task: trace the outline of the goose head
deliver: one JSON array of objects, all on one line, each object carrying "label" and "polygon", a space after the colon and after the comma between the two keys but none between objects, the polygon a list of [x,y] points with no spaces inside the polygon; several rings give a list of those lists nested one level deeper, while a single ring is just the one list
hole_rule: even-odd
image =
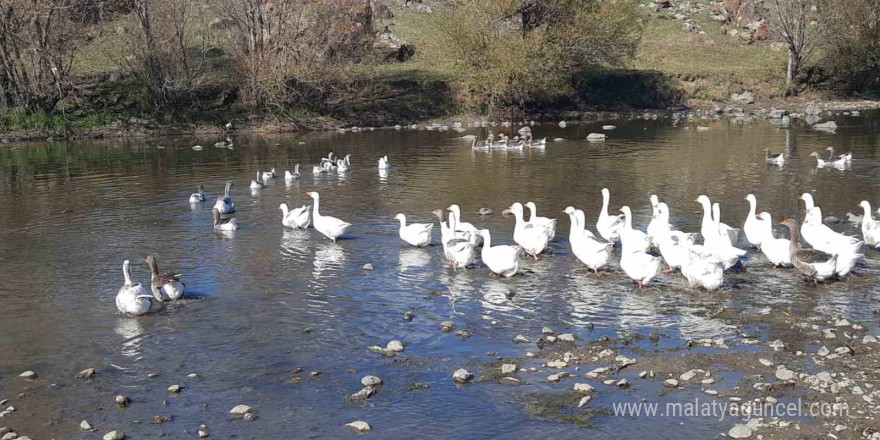
[{"label": "goose head", "polygon": [[574,206],[567,206],[562,212],[570,216],[574,215],[575,213],[575,208],[572,207]]},{"label": "goose head", "polygon": [[525,205],[530,211],[531,215],[535,215],[536,211],[536,204],[533,202],[530,201],[525,204]]},{"label": "goose head", "polygon": [[650,200],[652,208],[657,209],[657,208],[659,204],[659,200],[657,196],[653,194],[651,195],[650,196]]},{"label": "goose head", "polygon": [[769,222],[767,223],[772,223],[772,218],[770,213],[766,212],[762,212],[758,214],[757,213],[757,218]]},{"label": "goose head", "polygon": [[396,220],[400,221],[401,223],[405,223],[406,219],[405,214],[401,213],[399,213],[393,218]]},{"label": "goose head", "polygon": [[705,195],[701,195],[694,201],[701,205],[704,211],[704,212],[711,213],[711,203],[710,199],[706,196]]},{"label": "goose head", "polygon": [[219,224],[221,219],[221,216],[219,211],[216,207],[212,209],[213,218],[213,222],[215,226]]},{"label": "goose head", "polygon": [[620,213],[621,211],[625,216],[630,217],[632,214],[631,210],[629,206],[624,205],[619,209]]},{"label": "goose head", "polygon": [[601,193],[602,194],[604,198],[606,198],[610,197],[610,191],[606,188],[602,188]]},{"label": "goose head", "polygon": [[197,193],[201,194],[202,193],[204,189],[204,185],[202,184],[200,184],[197,189]]},{"label": "goose head", "polygon": [[522,217],[523,213],[523,205],[519,202],[515,202],[502,213],[503,214],[512,214],[515,216]]},{"label": "goose head", "polygon": [[661,220],[666,220],[668,223],[669,214],[669,210],[668,206],[665,202],[661,202],[658,205],[657,211],[658,210],[657,218]]},{"label": "goose head", "polygon": [[859,206],[863,208],[865,213],[869,215],[870,215],[871,209],[870,203],[868,201],[864,200],[859,203]]},{"label": "goose head", "polygon": [[805,212],[809,211],[809,210],[815,206],[814,200],[811,194],[807,192],[803,193],[799,196],[799,200],[803,200],[805,203],[806,207]]},{"label": "goose head", "polygon": [[435,209],[437,210],[433,210],[432,213],[433,214],[438,217],[439,221],[442,223],[443,223],[443,219],[444,211],[441,209]]},{"label": "goose head", "polygon": [[289,208],[287,204],[285,203],[281,203],[279,207],[279,209],[283,211],[285,210],[289,210]]},{"label": "goose head", "polygon": [[814,151],[815,152],[813,152],[808,156],[811,157],[819,158],[819,153]]},{"label": "goose head", "polygon": [[756,198],[753,194],[749,193],[745,198],[745,200],[749,201],[750,204],[754,206],[755,204],[756,206]]},{"label": "goose head", "polygon": [[312,199],[317,201],[319,199],[319,195],[317,192],[311,191],[313,192],[309,192],[306,194],[312,198]]}]

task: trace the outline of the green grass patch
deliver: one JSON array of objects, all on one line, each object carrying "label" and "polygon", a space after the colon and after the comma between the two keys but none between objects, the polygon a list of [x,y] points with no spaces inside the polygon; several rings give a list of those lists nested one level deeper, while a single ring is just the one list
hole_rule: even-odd
[{"label": "green grass patch", "polygon": [[17,109],[0,111],[0,132],[31,132],[35,131],[46,132],[64,132],[66,125],[75,131],[83,131],[94,128],[105,126],[117,120],[126,119],[125,115],[113,113],[94,112],[78,115],[65,115],[57,113],[50,114],[36,113],[27,113]]}]

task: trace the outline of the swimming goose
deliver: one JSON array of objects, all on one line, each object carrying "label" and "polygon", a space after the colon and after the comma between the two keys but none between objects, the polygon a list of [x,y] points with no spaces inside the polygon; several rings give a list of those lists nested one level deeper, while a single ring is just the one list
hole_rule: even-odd
[{"label": "swimming goose", "polygon": [[652,238],[644,232],[633,228],[632,225],[632,215],[631,210],[628,206],[624,206],[619,209],[624,214],[624,225],[620,231],[620,238],[622,245],[629,241],[629,247],[632,249],[641,249],[647,251],[650,247],[652,243]]},{"label": "swimming goose", "polygon": [[149,311],[152,305],[151,295],[148,295],[146,290],[141,283],[133,283],[131,279],[129,259],[123,262],[123,271],[125,283],[119,290],[116,297],[115,302],[117,309],[123,314],[127,316],[137,316],[145,314]]},{"label": "swimming goose", "polygon": [[378,168],[381,169],[389,169],[392,167],[388,159],[388,156],[382,156],[378,161]]},{"label": "swimming goose", "polygon": [[773,265],[777,267],[784,266],[791,266],[790,249],[790,240],[781,238],[774,238],[772,231],[772,218],[770,214],[766,212],[762,212],[758,216],[761,220],[760,226],[763,234],[761,240],[762,244],[760,250]]},{"label": "swimming goose", "polygon": [[861,201],[859,206],[863,208],[864,212],[861,228],[863,234],[863,238],[866,244],[873,247],[880,247],[880,221],[873,219],[870,203],[867,201]]},{"label": "swimming goose", "polygon": [[319,213],[319,194],[316,192],[309,192],[308,195],[313,199],[312,222],[315,229],[326,237],[330,239],[335,243],[338,238],[344,234],[352,225],[337,218],[330,216],[324,216]]},{"label": "swimming goose", "polygon": [[352,167],[350,159],[351,154],[346,154],[346,156],[344,158],[345,162],[349,171],[350,169],[351,171]]},{"label": "swimming goose", "polygon": [[707,235],[713,235],[717,234],[727,237],[731,246],[735,246],[738,240],[739,230],[731,227],[718,219],[718,225],[714,224],[715,220],[713,216],[712,204],[708,197],[704,195],[700,195],[695,201],[701,204],[703,215],[701,226],[701,235],[703,235],[705,240]]},{"label": "swimming goose", "polygon": [[797,270],[803,275],[813,280],[815,285],[834,275],[836,266],[837,255],[830,255],[824,252],[814,249],[802,249],[799,244],[799,234],[797,221],[793,219],[787,219],[781,223],[789,228],[790,236],[790,260]]},{"label": "swimming goose", "polygon": [[270,171],[263,172],[262,175],[262,182],[266,182],[276,177],[277,177],[276,168],[277,167],[273,166]]},{"label": "swimming goose", "polygon": [[258,171],[257,170],[256,180],[252,180],[250,184],[250,189],[261,189],[265,188],[265,183],[261,180],[262,174]]},{"label": "swimming goose", "polygon": [[569,239],[573,254],[590,269],[596,273],[607,264],[610,258],[610,254],[614,244],[599,241],[591,233],[587,235],[583,225],[584,217],[583,212],[574,208],[569,205],[563,212],[569,215],[570,221],[570,235]]},{"label": "swimming goose", "polygon": [[476,259],[474,247],[471,243],[470,234],[463,232],[458,234],[450,228],[456,225],[454,216],[454,212],[450,212],[448,223],[443,219],[443,210],[438,209],[431,212],[439,219],[441,231],[441,242],[444,251],[444,255],[453,269],[466,268],[474,263]]},{"label": "swimming goose", "polygon": [[350,171],[350,165],[343,159],[337,159],[337,172],[342,173]]},{"label": "swimming goose", "polygon": [[481,253],[481,258],[484,264],[496,275],[506,277],[512,277],[518,272],[519,266],[519,256],[520,248],[516,246],[506,245],[491,246],[491,235],[488,229],[477,230],[477,234],[485,241]]},{"label": "swimming goose", "polygon": [[771,154],[769,149],[765,149],[765,161],[774,165],[783,166],[785,159],[783,153],[775,154]]},{"label": "swimming goose", "polygon": [[[450,226],[458,238],[467,238],[470,242],[472,246],[476,247],[480,245],[481,241],[481,237],[475,233],[479,230],[475,226],[468,222],[461,221],[461,211],[459,205],[453,204],[446,209],[452,213],[449,217]],[[455,226],[451,227],[454,219]]]},{"label": "swimming goose", "polygon": [[218,198],[214,206],[221,214],[227,214],[235,212],[234,204],[229,194],[230,190],[233,185],[233,182],[229,181],[226,184],[225,189],[224,196]]},{"label": "swimming goose", "polygon": [[[838,233],[822,223],[821,207],[815,206],[809,210],[800,231],[806,240],[816,249],[837,256],[836,273],[841,276],[849,274],[855,267],[856,263],[864,257],[863,253],[865,243],[853,237]],[[811,235],[808,241],[807,234]]]},{"label": "swimming goose", "polygon": [[534,202],[529,201],[524,205],[529,209],[530,217],[527,223],[538,226],[546,228],[551,241],[555,238],[557,219],[552,219],[545,217],[538,217],[536,211],[536,206]]},{"label": "swimming goose", "polygon": [[681,267],[681,271],[688,281],[690,288],[701,287],[709,292],[717,289],[723,284],[724,274],[724,270],[723,263],[706,248],[702,245],[695,245],[686,248],[687,254],[687,258],[683,263]]},{"label": "swimming goose", "polygon": [[324,165],[317,165],[313,166],[313,174],[322,174],[327,172],[327,170],[322,166]]},{"label": "swimming goose", "polygon": [[153,297],[160,302],[178,300],[183,297],[186,285],[180,281],[181,274],[170,273],[160,274],[156,259],[151,255],[146,255],[145,262],[149,265],[151,272],[151,289]]},{"label": "swimming goose", "polygon": [[829,166],[840,169],[845,169],[847,162],[845,158],[836,158],[832,160],[827,160],[821,158],[818,152],[814,152],[810,154],[810,157],[815,157],[817,161],[817,168],[823,168]]},{"label": "swimming goose", "polygon": [[189,201],[192,204],[198,203],[206,201],[206,197],[203,193],[203,188],[204,186],[200,184],[197,189],[196,193],[191,194]]},{"label": "swimming goose", "polygon": [[514,240],[526,253],[530,255],[537,261],[540,253],[544,251],[549,241],[549,232],[544,228],[526,223],[523,218],[523,204],[516,202],[503,212],[505,213],[511,213],[515,216],[516,223],[513,236]]},{"label": "swimming goose", "polygon": [[621,236],[622,242],[622,252],[620,262],[620,266],[629,277],[637,282],[639,289],[643,288],[644,284],[648,284],[655,277],[661,272],[661,258],[653,256],[645,252],[643,244],[626,238],[625,234]]},{"label": "swimming goose", "polygon": [[402,240],[411,245],[417,247],[424,247],[429,245],[431,241],[431,232],[433,227],[433,223],[412,223],[408,225],[406,223],[406,216],[402,213],[398,213],[395,218],[400,221],[399,235]]},{"label": "swimming goose", "polygon": [[743,228],[747,241],[760,250],[763,238],[765,237],[765,229],[764,221],[759,218],[756,213],[756,197],[752,194],[748,194],[745,199],[749,202],[749,211],[744,223]]},{"label": "swimming goose", "polygon": [[287,181],[291,181],[300,179],[301,176],[299,171],[300,165],[300,164],[296,163],[295,167],[293,172],[285,170],[285,180]]},{"label": "swimming goose", "polygon": [[288,228],[299,229],[304,229],[308,228],[311,222],[311,205],[304,205],[291,211],[286,203],[282,203],[279,207],[282,212],[282,224]]},{"label": "swimming goose", "polygon": [[228,231],[233,231],[237,230],[237,221],[235,218],[223,219],[222,220],[221,215],[218,209],[215,208],[212,210],[213,214],[213,226],[215,230]]},{"label": "swimming goose", "polygon": [[837,162],[842,160],[846,163],[852,163],[852,153],[850,152],[840,155],[835,155],[835,150],[833,146],[829,146],[825,149],[830,152],[827,161],[832,162]]},{"label": "swimming goose", "polygon": [[620,240],[620,230],[624,224],[624,215],[610,216],[608,213],[608,208],[610,200],[610,193],[607,188],[603,188],[601,191],[603,198],[602,209],[600,210],[598,219],[596,224],[596,228],[600,236],[607,241],[612,242],[616,242]]},{"label": "swimming goose", "polygon": [[333,153],[329,152],[327,157],[322,159],[322,166],[325,172],[331,172],[335,171],[336,167],[336,163],[333,157]]}]

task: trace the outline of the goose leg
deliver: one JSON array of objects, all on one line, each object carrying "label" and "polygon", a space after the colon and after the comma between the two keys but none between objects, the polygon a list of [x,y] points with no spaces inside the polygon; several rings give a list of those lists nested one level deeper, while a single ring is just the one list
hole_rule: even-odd
[{"label": "goose leg", "polygon": [[638,282],[638,287],[639,289],[643,289],[643,283],[640,279]]},{"label": "goose leg", "polygon": [[670,266],[662,271],[664,272],[662,273],[670,273],[674,271],[674,268]]}]

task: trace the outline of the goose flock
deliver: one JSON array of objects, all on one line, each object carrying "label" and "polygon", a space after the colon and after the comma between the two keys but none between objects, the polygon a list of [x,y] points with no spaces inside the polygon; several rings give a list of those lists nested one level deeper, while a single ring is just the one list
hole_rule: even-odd
[{"label": "goose flock", "polygon": [[[870,202],[860,201],[862,239],[836,232],[824,224],[821,210],[810,193],[800,194],[805,214],[802,222],[792,218],[782,221],[789,231],[789,239],[774,236],[770,212],[758,212],[758,201],[753,194],[745,195],[750,210],[739,229],[721,221],[721,207],[702,194],[694,200],[702,209],[700,233],[680,231],[670,221],[670,207],[654,194],[648,198],[653,213],[645,231],[634,228],[631,207],[621,206],[617,215],[609,214],[611,195],[609,189],[601,188],[602,204],[595,223],[596,235],[588,228],[585,212],[570,205],[562,211],[569,219],[569,245],[575,257],[596,275],[609,264],[620,242],[619,267],[641,289],[663,273],[680,272],[690,287],[714,291],[722,286],[726,272],[740,265],[751,249],[761,252],[774,267],[792,268],[813,284],[843,278],[852,273],[863,260],[866,247],[880,248],[880,221],[873,218]],[[456,204],[431,212],[438,218],[443,256],[453,270],[473,268],[481,263],[496,277],[513,277],[519,273],[521,258],[540,259],[556,236],[557,219],[539,216],[536,203],[530,201],[526,203],[514,202],[503,213],[514,218],[513,245],[493,245],[491,233],[462,219],[461,208]],[[136,316],[148,313],[158,305],[183,298],[186,287],[176,272],[160,274],[156,259],[150,254],[145,260],[151,272],[150,292],[132,280],[129,259],[123,262],[124,285],[117,292],[116,307],[123,315]],[[280,205],[282,226],[294,229],[312,228],[334,243],[351,229],[352,223],[321,213],[319,193],[307,192],[313,203],[292,209],[285,203]],[[406,214],[400,213],[393,218],[399,222],[398,236],[408,245],[423,248],[432,244],[433,223],[408,223]],[[233,186],[231,181],[226,183],[223,196],[217,198],[212,210],[214,230],[233,231],[238,228],[237,219],[228,216],[236,212],[230,192]],[[336,159],[332,152],[313,168],[314,173],[346,173],[352,169],[350,155]],[[267,181],[277,178],[276,167],[269,172],[258,172],[250,187],[256,192],[265,187]],[[835,156],[833,147],[828,147],[830,158],[823,159],[812,153],[822,163],[850,163],[852,154]],[[200,185],[188,200],[192,204],[205,203],[204,187]],[[533,142],[529,133],[513,140],[520,145],[544,144],[544,140]],[[300,179],[299,164],[293,170],[284,172],[285,181]],[[392,169],[387,155],[377,160],[379,171]],[[766,152],[766,161],[781,165],[785,157]],[[486,143],[473,142],[474,148],[496,148],[491,134]],[[511,142],[503,135],[499,144],[511,149]],[[801,237],[811,248],[801,247]],[[748,243],[748,250],[739,246]]]}]

